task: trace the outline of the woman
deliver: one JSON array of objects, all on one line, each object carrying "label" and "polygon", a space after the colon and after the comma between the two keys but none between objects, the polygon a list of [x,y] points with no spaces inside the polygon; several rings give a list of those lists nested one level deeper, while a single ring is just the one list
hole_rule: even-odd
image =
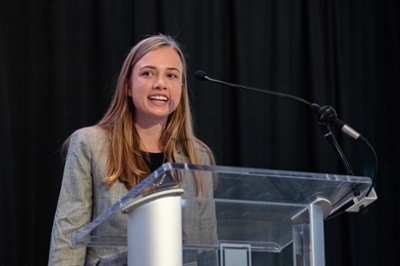
[{"label": "woman", "polygon": [[[75,131],[65,144],[68,150],[61,190],[53,227],[49,260],[49,265],[126,265],[126,248],[102,248],[70,247],[70,236],[115,203],[131,189],[164,162],[171,162],[201,164],[214,164],[214,158],[209,148],[194,136],[192,126],[188,95],[185,58],[178,44],[169,36],[157,35],[142,40],[129,53],[123,65],[112,102],[106,114],[97,125]],[[92,235],[103,235],[126,236],[126,217],[118,212],[93,231]],[[197,196],[212,197],[212,184],[203,182],[199,177],[195,182]],[[215,234],[215,227],[207,230],[210,235]],[[208,212],[210,216],[214,215],[211,207]],[[184,236],[191,232],[183,232]]]}]

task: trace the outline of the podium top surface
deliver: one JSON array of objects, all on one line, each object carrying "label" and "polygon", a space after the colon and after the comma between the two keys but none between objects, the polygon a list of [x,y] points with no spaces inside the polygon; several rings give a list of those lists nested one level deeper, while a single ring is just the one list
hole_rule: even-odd
[{"label": "podium top surface", "polygon": [[[97,234],[102,231],[95,229],[112,220],[114,215],[121,215],[121,209],[134,201],[141,200],[148,195],[175,188],[182,188],[184,191],[182,195],[183,241],[185,248],[219,248],[219,243],[251,244],[253,250],[278,252],[292,242],[292,233],[293,217],[308,208],[309,204],[319,200],[330,205],[329,212],[334,212],[354,198],[354,192],[359,193],[361,198],[365,196],[372,183],[369,177],[352,176],[332,174],[300,172],[219,166],[213,166],[165,163],[113,205],[80,231],[75,233],[71,238],[72,245],[105,246],[127,246],[126,228],[121,228],[122,233],[118,236]],[[215,233],[207,234],[202,233],[202,228],[196,229],[197,224],[200,228],[206,226],[214,228]],[[197,232],[191,234],[185,234],[185,227]]]}]

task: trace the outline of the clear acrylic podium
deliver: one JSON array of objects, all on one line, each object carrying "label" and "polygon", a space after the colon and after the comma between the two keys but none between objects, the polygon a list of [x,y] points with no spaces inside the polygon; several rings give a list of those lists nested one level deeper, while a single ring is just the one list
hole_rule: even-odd
[{"label": "clear acrylic podium", "polygon": [[[372,183],[370,178],[340,175],[231,167],[165,163],[110,208],[105,211],[91,223],[71,237],[71,245],[84,245],[94,247],[128,246],[128,264],[144,266],[181,265],[187,262],[195,261],[202,255],[208,255],[207,265],[251,265],[251,252],[267,252],[278,253],[291,244],[293,248],[293,265],[298,266],[325,265],[324,245],[324,230],[323,221],[329,215],[354,199],[354,191],[360,192],[359,199],[364,198]],[[128,225],[128,237],[117,237],[110,235],[95,235],[93,230],[117,212],[127,213]]]}]

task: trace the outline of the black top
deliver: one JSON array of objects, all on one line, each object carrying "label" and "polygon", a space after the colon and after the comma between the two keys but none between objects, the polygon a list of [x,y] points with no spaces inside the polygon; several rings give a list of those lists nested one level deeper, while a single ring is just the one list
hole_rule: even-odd
[{"label": "black top", "polygon": [[158,153],[149,153],[150,161],[150,162],[146,160],[148,164],[150,171],[151,172],[152,172],[162,165],[164,162],[164,153],[162,152]]},{"label": "black top", "polygon": [[[152,172],[154,171],[158,168],[165,162],[164,159],[164,154],[163,152],[159,153],[148,153],[149,155],[149,159],[150,161],[147,160],[147,157],[144,152],[142,152],[144,157],[145,158],[151,173]],[[173,181],[173,179],[169,173],[167,173],[157,179],[153,185],[155,187],[161,188],[165,187],[169,187]]]}]

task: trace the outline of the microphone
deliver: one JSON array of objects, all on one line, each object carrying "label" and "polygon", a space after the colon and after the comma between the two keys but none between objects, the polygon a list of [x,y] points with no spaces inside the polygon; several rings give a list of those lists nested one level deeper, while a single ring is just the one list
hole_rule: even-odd
[{"label": "microphone", "polygon": [[337,117],[336,111],[330,106],[325,106],[321,107],[313,102],[312,107],[312,109],[316,112],[318,121],[326,125],[332,124],[333,125],[347,135],[366,144],[369,142],[365,137],[339,119]]},{"label": "microphone", "polygon": [[200,80],[204,80],[202,81],[206,80],[207,75],[204,71],[200,70],[197,70],[195,73],[195,77]]},{"label": "microphone", "polygon": [[293,99],[301,102],[307,105],[316,113],[318,121],[323,124],[327,126],[332,125],[339,129],[343,133],[353,138],[366,144],[370,143],[367,139],[355,130],[337,118],[336,112],[333,108],[329,106],[325,106],[321,107],[317,104],[308,102],[307,100],[289,94],[281,93],[244,86],[236,84],[230,83],[208,77],[205,71],[198,70],[194,73],[196,78],[203,81],[207,80],[211,82],[244,89],[268,94],[281,97]]}]

